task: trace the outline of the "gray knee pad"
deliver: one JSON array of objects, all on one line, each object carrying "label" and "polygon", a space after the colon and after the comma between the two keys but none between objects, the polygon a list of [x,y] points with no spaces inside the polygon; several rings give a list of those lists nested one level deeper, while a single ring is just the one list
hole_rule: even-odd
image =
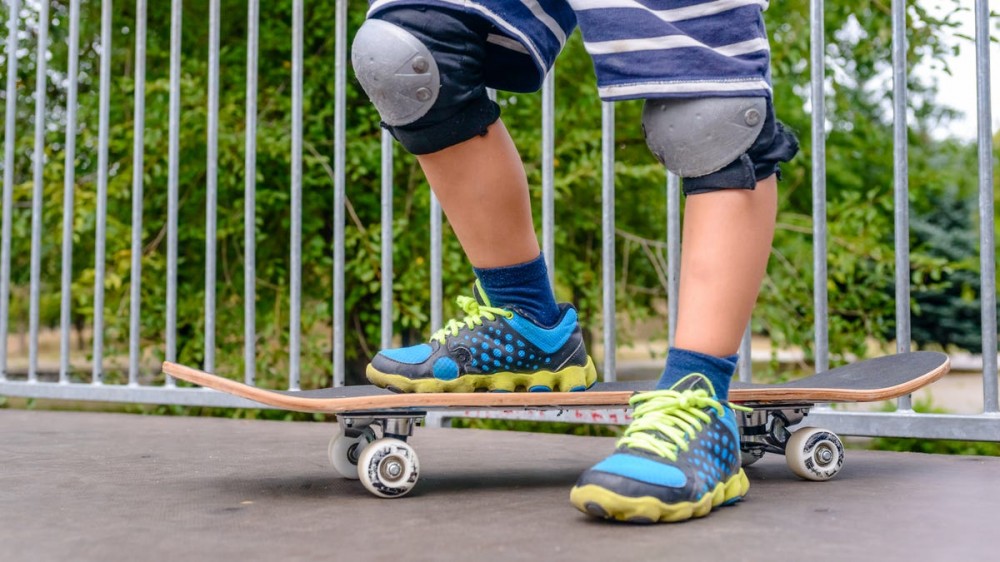
[{"label": "gray knee pad", "polygon": [[716,172],[740,157],[752,146],[764,127],[767,111],[767,99],[763,97],[717,97],[692,99],[649,99],[644,106],[642,121],[647,144],[655,156],[672,172],[683,178],[695,178]]},{"label": "gray knee pad", "polygon": [[394,24],[376,19],[368,19],[359,30],[352,45],[352,63],[360,84],[379,112],[383,122],[392,126],[401,126],[410,124],[422,117],[433,107],[439,95],[441,78],[437,63],[428,47],[408,31]]}]

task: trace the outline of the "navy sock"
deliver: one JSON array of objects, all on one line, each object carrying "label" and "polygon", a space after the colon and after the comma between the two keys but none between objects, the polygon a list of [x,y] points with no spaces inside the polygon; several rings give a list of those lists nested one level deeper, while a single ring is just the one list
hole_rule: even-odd
[{"label": "navy sock", "polygon": [[479,269],[473,269],[492,306],[510,308],[514,308],[528,316],[538,324],[546,327],[554,325],[558,321],[560,314],[548,277],[547,267],[541,253],[537,258],[526,263],[503,267]]},{"label": "navy sock", "polygon": [[687,375],[693,373],[699,373],[705,376],[712,384],[716,392],[716,397],[727,400],[730,382],[735,371],[738,355],[734,355],[723,358],[713,356],[693,351],[672,347],[669,351],[665,370],[656,386],[656,389],[668,389]]}]

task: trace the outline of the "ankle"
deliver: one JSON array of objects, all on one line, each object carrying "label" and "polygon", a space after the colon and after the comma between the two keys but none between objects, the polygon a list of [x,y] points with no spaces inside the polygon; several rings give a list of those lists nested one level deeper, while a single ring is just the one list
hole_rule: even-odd
[{"label": "ankle", "polygon": [[548,276],[548,270],[543,257],[540,253],[537,258],[525,263],[493,268],[473,268],[481,287],[492,306],[516,309],[542,326],[551,326],[557,322],[561,314],[555,300]]},{"label": "ankle", "polygon": [[656,386],[657,389],[665,389],[669,388],[686,376],[692,373],[702,374],[710,381],[719,399],[727,399],[731,379],[735,371],[739,355],[733,355],[725,357],[718,357],[680,348],[672,347],[669,351],[665,370]]}]

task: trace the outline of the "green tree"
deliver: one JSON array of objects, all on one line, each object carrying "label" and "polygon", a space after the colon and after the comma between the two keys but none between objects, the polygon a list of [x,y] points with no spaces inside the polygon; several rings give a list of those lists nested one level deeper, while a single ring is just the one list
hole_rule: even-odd
[{"label": "green tree", "polygon": [[912,339],[920,345],[937,344],[944,346],[953,345],[966,350],[980,351],[982,342],[980,334],[981,310],[978,241],[975,231],[968,228],[976,212],[975,200],[959,196],[953,191],[936,198],[937,212],[914,221],[913,232],[921,248],[929,255],[941,258],[949,264],[938,278],[939,289],[915,295],[916,313],[912,327]]}]

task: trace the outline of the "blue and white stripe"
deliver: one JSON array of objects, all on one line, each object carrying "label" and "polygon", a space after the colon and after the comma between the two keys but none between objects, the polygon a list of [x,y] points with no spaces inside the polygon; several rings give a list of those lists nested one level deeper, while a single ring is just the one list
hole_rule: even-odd
[{"label": "blue and white stripe", "polygon": [[769,47],[761,13],[769,3],[764,0],[567,0],[575,11],[588,53],[592,56],[597,71],[599,92],[604,100],[656,97],[727,96],[769,96]]},{"label": "blue and white stripe", "polygon": [[[495,25],[499,33],[490,35],[487,42],[496,48],[492,54],[504,69],[525,68],[518,91],[537,89],[574,27],[579,23],[586,48],[594,61],[600,96],[606,100],[658,97],[731,96],[770,96],[770,53],[762,13],[768,6],[768,0],[389,0],[376,0],[371,3],[370,15],[396,5],[435,5],[480,13]],[[525,54],[533,64],[533,69],[526,65]]]}]

